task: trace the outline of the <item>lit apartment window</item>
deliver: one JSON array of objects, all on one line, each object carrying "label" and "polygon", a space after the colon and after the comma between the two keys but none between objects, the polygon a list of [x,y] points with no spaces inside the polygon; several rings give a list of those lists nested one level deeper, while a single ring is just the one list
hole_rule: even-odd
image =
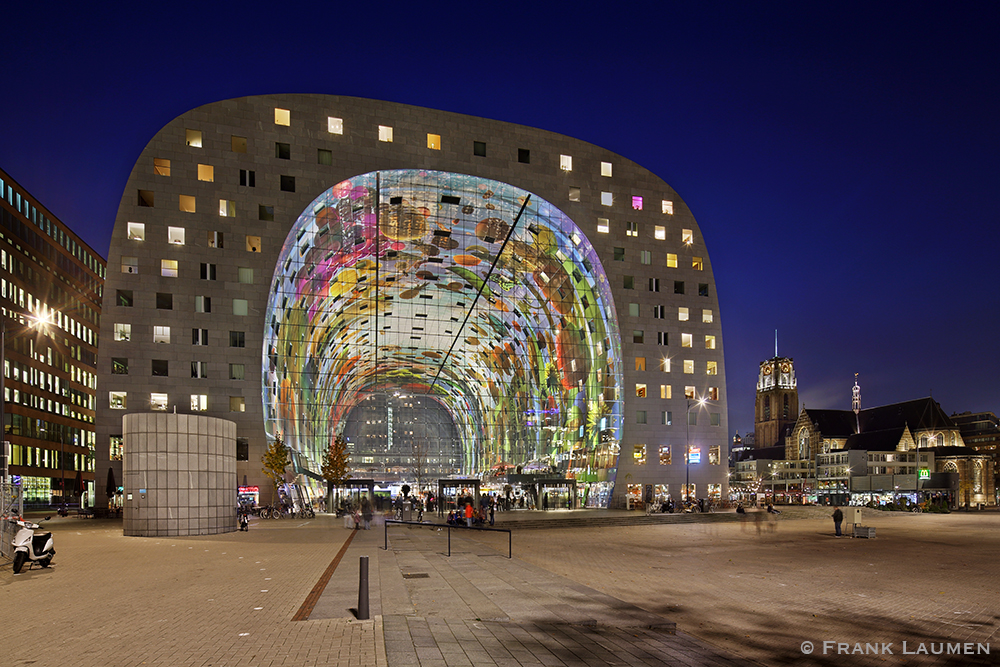
[{"label": "lit apartment window", "polygon": [[378,140],[382,142],[393,142],[393,128],[390,126],[378,125]]},{"label": "lit apartment window", "polygon": [[643,198],[640,196],[632,196],[632,209],[641,211],[643,208]]},{"label": "lit apartment window", "polygon": [[716,339],[714,335],[705,335],[705,348],[711,350],[716,349]]},{"label": "lit apartment window", "polygon": [[202,148],[202,132],[198,130],[185,129],[186,145],[191,147]]},{"label": "lit apartment window", "polygon": [[678,321],[689,321],[689,309],[686,307],[678,307]]},{"label": "lit apartment window", "polygon": [[659,461],[660,465],[671,465],[671,453],[670,446],[665,445],[659,447]]},{"label": "lit apartment window", "polygon": [[686,399],[696,399],[695,390],[695,386],[685,386],[685,391],[684,389]]},{"label": "lit apartment window", "polygon": [[692,267],[694,270],[701,271],[703,270],[703,259],[700,257],[692,257]]},{"label": "lit apartment window", "polygon": [[715,401],[719,401],[719,392],[718,387],[708,387],[706,397],[707,395],[708,400]]},{"label": "lit apartment window", "polygon": [[138,273],[138,261],[137,257],[127,256],[122,256],[121,261],[121,273],[136,274]]},{"label": "lit apartment window", "polygon": [[660,368],[661,372],[667,373],[671,373],[671,361],[668,357],[663,357],[660,361]]},{"label": "lit apartment window", "polygon": [[645,357],[635,357],[635,371],[646,371],[646,361]]},{"label": "lit apartment window", "polygon": [[577,202],[581,202],[581,189],[578,187],[570,187],[568,194],[569,201]]},{"label": "lit apartment window", "polygon": [[214,168],[212,165],[202,164],[197,164],[197,177],[199,181],[214,182]]},{"label": "lit apartment window", "polygon": [[328,132],[333,134],[343,135],[343,119],[335,117],[328,117]]},{"label": "lit apartment window", "polygon": [[197,379],[204,379],[208,378],[208,366],[207,362],[201,361],[191,361],[191,377]]},{"label": "lit apartment window", "polygon": [[194,309],[196,313],[211,313],[211,297],[198,295],[194,297]]},{"label": "lit apartment window", "polygon": [[131,324],[127,323],[115,323],[114,340],[127,342],[130,340],[131,332]]},{"label": "lit apartment window", "polygon": [[145,236],[144,223],[128,222],[127,225],[128,240],[140,241],[144,241]]},{"label": "lit apartment window", "polygon": [[219,199],[219,213],[220,217],[236,217],[236,204],[235,200]]},{"label": "lit apartment window", "polygon": [[233,316],[246,316],[248,313],[248,301],[245,299],[233,299]]},{"label": "lit apartment window", "polygon": [[609,206],[609,207],[613,205],[613,197],[611,192],[606,192],[602,191],[600,199],[601,199],[601,204],[605,206]]},{"label": "lit apartment window", "polygon": [[190,399],[191,411],[196,412],[207,411],[207,395],[201,394],[191,394]]},{"label": "lit apartment window", "polygon": [[210,231],[207,234],[207,244],[209,248],[224,248],[224,232]]},{"label": "lit apartment window", "polygon": [[242,284],[253,284],[253,268],[245,267],[238,267],[238,282]]},{"label": "lit apartment window", "polygon": [[260,252],[261,246],[261,236],[256,236],[246,235],[246,252]]},{"label": "lit apartment window", "polygon": [[127,408],[127,392],[119,391],[111,391],[109,394],[109,407],[112,409],[121,409],[123,410]]},{"label": "lit apartment window", "polygon": [[669,268],[677,268],[678,264],[677,255],[672,253],[667,253],[666,266]]},{"label": "lit apartment window", "polygon": [[245,412],[245,401],[244,397],[240,396],[230,396],[230,412]]},{"label": "lit apartment window", "polygon": [[605,218],[598,218],[597,229],[598,233],[603,233],[607,234],[610,230],[610,226],[609,219]]},{"label": "lit apartment window", "polygon": [[[645,465],[646,459],[646,445],[634,445],[633,450],[633,460],[635,465]],[[643,421],[639,423],[646,423]]]},{"label": "lit apartment window", "polygon": [[245,380],[245,364],[229,364],[229,378],[232,380]]},{"label": "lit apartment window", "polygon": [[647,250],[640,250],[640,263],[646,265],[651,265],[652,255],[651,251]]},{"label": "lit apartment window", "polygon": [[196,200],[194,196],[184,195],[179,195],[179,210],[183,212],[192,213],[196,213]]},{"label": "lit apartment window", "polygon": [[636,398],[646,398],[647,394],[647,385],[644,383],[638,383],[635,385],[636,393]]},{"label": "lit apartment window", "polygon": [[290,110],[286,109],[278,108],[274,108],[274,123],[277,125],[290,126]]},{"label": "lit apartment window", "polygon": [[180,245],[185,245],[185,228],[181,227],[168,227],[167,234],[167,242],[171,244]]},{"label": "lit apartment window", "polygon": [[128,358],[116,358],[112,357],[112,374],[127,375],[128,373]]},{"label": "lit apartment window", "polygon": [[660,384],[660,399],[672,399],[672,385],[666,385]]},{"label": "lit apartment window", "polygon": [[231,150],[234,152],[243,153],[247,153],[247,139],[248,138],[234,135],[231,135]]},{"label": "lit apartment window", "polygon": [[688,229],[682,229],[682,242],[690,246],[693,242],[693,234],[692,230]]},{"label": "lit apartment window", "polygon": [[166,411],[168,407],[169,398],[167,393],[150,393],[150,409],[156,411]]},{"label": "lit apartment window", "polygon": [[712,376],[717,375],[718,371],[717,370],[717,361],[708,361],[706,368],[706,374]]},{"label": "lit apartment window", "polygon": [[636,222],[626,221],[626,235],[630,237],[638,237],[638,223]]},{"label": "lit apartment window", "polygon": [[693,335],[689,333],[681,333],[681,346],[685,348],[692,348]]},{"label": "lit apartment window", "polygon": [[609,162],[601,162],[601,175],[605,177],[612,177],[612,164]]},{"label": "lit apartment window", "polygon": [[564,171],[572,171],[572,156],[566,155],[560,155],[560,168]]},{"label": "lit apartment window", "polygon": [[441,139],[440,135],[428,133],[427,136],[427,148],[434,150],[441,150]]},{"label": "lit apartment window", "polygon": [[713,323],[714,319],[713,311],[710,309],[702,309],[702,323]]},{"label": "lit apartment window", "polygon": [[168,344],[170,341],[170,326],[153,326],[153,343],[161,343]]},{"label": "lit apartment window", "polygon": [[661,205],[662,213],[668,215],[673,215],[673,202],[668,200],[662,200]]},{"label": "lit apartment window", "polygon": [[654,238],[657,240],[666,240],[666,230],[665,226],[657,225],[654,228]]},{"label": "lit apartment window", "polygon": [[683,360],[683,374],[694,374],[694,360]]},{"label": "lit apartment window", "polygon": [[170,176],[170,160],[162,158],[153,158],[154,168],[154,174],[156,175],[168,177]]}]

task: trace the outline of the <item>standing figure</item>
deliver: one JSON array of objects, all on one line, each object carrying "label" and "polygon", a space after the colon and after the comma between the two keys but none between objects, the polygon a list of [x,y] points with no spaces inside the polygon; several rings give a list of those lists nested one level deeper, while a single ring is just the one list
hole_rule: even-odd
[{"label": "standing figure", "polygon": [[835,526],[835,536],[838,537],[842,536],[841,530],[841,526],[843,519],[843,514],[839,506],[835,506],[832,516]]}]

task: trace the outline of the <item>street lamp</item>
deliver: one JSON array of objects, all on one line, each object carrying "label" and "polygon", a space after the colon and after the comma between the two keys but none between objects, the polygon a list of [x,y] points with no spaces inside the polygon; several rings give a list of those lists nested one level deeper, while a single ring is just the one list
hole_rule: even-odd
[{"label": "street lamp", "polygon": [[687,398],[686,421],[686,441],[685,464],[685,478],[684,501],[686,506],[690,499],[690,456],[691,452],[690,441],[690,411],[693,406],[701,407],[705,405],[707,399],[703,398],[699,399]]}]

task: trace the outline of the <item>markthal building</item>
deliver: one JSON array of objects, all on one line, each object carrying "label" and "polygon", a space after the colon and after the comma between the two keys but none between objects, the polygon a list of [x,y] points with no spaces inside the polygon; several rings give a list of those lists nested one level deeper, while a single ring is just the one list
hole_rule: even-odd
[{"label": "markthal building", "polygon": [[270,95],[227,100],[192,109],[163,127],[140,153],[123,193],[110,248],[100,344],[97,479],[122,479],[123,495],[110,503],[152,502],[183,523],[197,505],[235,503],[236,486],[260,488],[259,502],[270,502],[271,482],[261,473],[263,455],[277,435],[291,450],[291,463],[284,481],[306,500],[326,493],[320,470],[324,454],[338,433],[348,438],[353,478],[370,478],[378,485],[453,477],[500,481],[505,473],[573,480],[577,507],[618,507],[640,497],[695,497],[726,496],[726,396],[720,314],[710,259],[702,235],[684,201],[658,177],[617,154],[559,134],[493,120],[380,101],[324,95]]}]

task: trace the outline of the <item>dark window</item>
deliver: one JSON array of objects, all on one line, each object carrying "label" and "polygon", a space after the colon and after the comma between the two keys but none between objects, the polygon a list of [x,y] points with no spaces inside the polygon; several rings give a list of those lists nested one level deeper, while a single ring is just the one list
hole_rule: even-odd
[{"label": "dark window", "polygon": [[649,291],[655,292],[659,292],[660,287],[658,278],[649,278]]},{"label": "dark window", "polygon": [[156,309],[163,309],[172,310],[173,296],[171,293],[156,293]]},{"label": "dark window", "polygon": [[274,221],[274,207],[265,205],[259,205],[258,209],[259,211],[259,220],[266,221]]},{"label": "dark window", "polygon": [[281,159],[290,159],[290,144],[281,142],[275,142],[275,157]]},{"label": "dark window", "polygon": [[662,345],[664,346],[668,345],[668,332],[658,332],[658,345]]},{"label": "dark window", "polygon": [[154,359],[151,361],[152,369],[152,375],[155,376],[164,377],[168,376],[168,360],[163,360]]},{"label": "dark window", "polygon": [[624,276],[624,281],[623,288],[628,290],[634,289],[634,276]]},{"label": "dark window", "polygon": [[230,347],[236,347],[241,348],[245,347],[245,332],[239,331],[230,331]]},{"label": "dark window", "polygon": [[788,395],[784,395],[783,415],[783,419],[788,419],[789,415],[789,399]]},{"label": "dark window", "polygon": [[486,156],[486,142],[474,141],[473,144],[473,151],[475,156]]},{"label": "dark window", "polygon": [[128,358],[112,358],[112,374],[117,374],[128,375]]},{"label": "dark window", "polygon": [[284,175],[280,175],[280,190],[287,192],[295,192],[295,177]]},{"label": "dark window", "polygon": [[328,166],[332,165],[332,151],[324,149],[318,149],[318,153],[317,157],[318,161],[318,164]]},{"label": "dark window", "polygon": [[614,261],[624,261],[625,255],[625,249],[622,247],[614,247]]},{"label": "dark window", "polygon": [[528,164],[526,163],[530,163],[530,150],[528,149],[518,148],[518,162]]},{"label": "dark window", "polygon": [[200,263],[200,277],[204,280],[217,280],[217,267],[215,264],[207,263]]},{"label": "dark window", "polygon": [[154,194],[152,191],[142,190],[138,190],[138,206],[143,207],[154,207]]},{"label": "dark window", "polygon": [[674,281],[674,294],[685,294],[685,288],[684,281]]},{"label": "dark window", "polygon": [[709,285],[707,284],[699,283],[698,288],[698,295],[704,297],[709,297]]},{"label": "dark window", "polygon": [[241,169],[239,170],[240,176],[240,185],[242,186],[255,187],[255,171],[249,170]]},{"label": "dark window", "polygon": [[236,443],[237,446],[236,451],[236,461],[249,461],[249,445],[248,438],[242,437],[238,437]]},{"label": "dark window", "polygon": [[644,341],[644,332],[641,330],[633,330],[633,343],[638,344],[642,344]]},{"label": "dark window", "polygon": [[192,329],[192,345],[208,345],[208,329],[196,329]]},{"label": "dark window", "polygon": [[117,290],[117,305],[123,307],[133,307],[133,290]]},{"label": "dark window", "polygon": [[771,416],[770,397],[765,395],[764,404],[764,420],[770,420]]}]

